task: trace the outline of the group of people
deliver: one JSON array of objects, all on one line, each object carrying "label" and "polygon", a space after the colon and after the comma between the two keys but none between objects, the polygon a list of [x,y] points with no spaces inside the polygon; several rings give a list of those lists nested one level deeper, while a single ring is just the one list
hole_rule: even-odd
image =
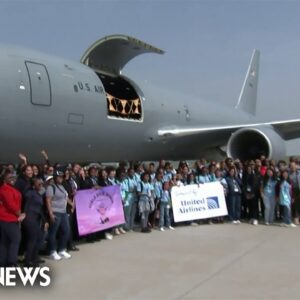
[{"label": "group of people", "polygon": [[[257,226],[260,217],[267,226],[277,220],[282,226],[295,227],[299,224],[300,208],[300,167],[297,159],[291,158],[289,163],[282,161],[277,162],[264,158],[243,162],[228,158],[220,162],[199,159],[192,167],[185,161],[179,162],[177,170],[170,162],[162,160],[157,163],[136,163],[131,165],[124,162],[119,163],[117,168],[111,166],[103,167],[97,163],[84,167],[77,163],[64,165],[50,163],[46,152],[42,151],[45,161],[45,165],[32,165],[27,162],[26,156],[20,154],[21,163],[17,166],[10,164],[1,166],[0,206],[0,267],[15,266],[22,262],[27,266],[37,266],[45,261],[38,255],[45,250],[52,260],[71,259],[70,251],[80,251],[74,244],[83,239],[87,242],[93,242],[103,238],[111,240],[115,236],[140,228],[141,232],[149,233],[154,227],[163,232],[165,229],[174,230],[174,223],[172,211],[171,192],[172,187],[218,181],[223,185],[228,211],[228,217],[204,220],[206,223],[223,222],[240,223],[242,218]],[[124,210],[125,224],[83,237],[78,236],[74,197],[77,191],[83,189],[97,189],[116,184],[120,185],[121,195]],[[198,225],[199,219],[192,222],[185,222],[186,225]],[[25,258],[21,261],[17,258],[21,256]]]}]

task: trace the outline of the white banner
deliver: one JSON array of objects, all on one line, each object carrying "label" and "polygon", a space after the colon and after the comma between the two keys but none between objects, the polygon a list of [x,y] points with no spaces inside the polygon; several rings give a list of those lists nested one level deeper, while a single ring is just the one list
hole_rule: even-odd
[{"label": "white banner", "polygon": [[175,222],[179,222],[192,220],[209,218],[227,215],[228,213],[225,199],[223,186],[218,182],[213,182],[197,185],[189,185],[181,187],[173,187],[171,193],[172,199],[172,203],[174,218]]}]

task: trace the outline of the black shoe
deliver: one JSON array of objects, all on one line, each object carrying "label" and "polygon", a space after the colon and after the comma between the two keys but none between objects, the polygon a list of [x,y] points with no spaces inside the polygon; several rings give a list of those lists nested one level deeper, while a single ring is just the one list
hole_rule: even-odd
[{"label": "black shoe", "polygon": [[86,238],[86,243],[95,243],[95,240],[91,238]]},{"label": "black shoe", "polygon": [[25,263],[25,259],[23,258],[18,258],[18,264],[24,264]]},{"label": "black shoe", "polygon": [[13,264],[8,264],[7,267],[11,267],[16,268],[22,267],[20,265],[16,263],[11,263]]},{"label": "black shoe", "polygon": [[25,268],[32,268],[30,267],[34,268],[39,267],[39,263],[35,262],[25,262],[24,265]]},{"label": "black shoe", "polygon": [[80,249],[73,245],[74,246],[72,246],[67,250],[71,251],[75,251],[73,252],[80,251]]},{"label": "black shoe", "polygon": [[39,258],[33,263],[38,264],[44,264],[46,261],[40,258]]},{"label": "black shoe", "polygon": [[149,228],[142,228],[141,232],[144,233],[150,233],[151,231],[151,229]]}]

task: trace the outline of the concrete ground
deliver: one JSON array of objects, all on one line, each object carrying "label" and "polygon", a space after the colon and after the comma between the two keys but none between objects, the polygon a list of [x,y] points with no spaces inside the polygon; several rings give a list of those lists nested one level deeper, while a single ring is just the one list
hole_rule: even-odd
[{"label": "concrete ground", "polygon": [[129,233],[115,238],[111,241],[103,241],[92,244],[84,244],[80,246],[80,252],[73,253],[72,259],[59,262],[47,261],[48,265],[52,267],[53,279],[52,286],[47,288],[13,288],[8,289],[0,288],[0,299],[41,299],[45,300],[68,299],[173,299],[300,299],[300,228],[285,228],[277,226],[254,226],[247,224],[234,225],[230,224],[209,225],[178,227],[173,231],[160,232],[155,230],[151,234]]}]

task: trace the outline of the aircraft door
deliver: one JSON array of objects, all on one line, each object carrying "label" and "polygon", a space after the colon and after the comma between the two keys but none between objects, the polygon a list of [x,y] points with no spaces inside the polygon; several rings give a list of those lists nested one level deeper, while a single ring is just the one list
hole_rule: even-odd
[{"label": "aircraft door", "polygon": [[25,62],[28,73],[30,85],[30,87],[31,103],[35,105],[48,106],[52,105],[51,104],[52,99],[51,92],[51,88],[49,76],[45,65],[33,62],[29,62],[27,61]]}]

